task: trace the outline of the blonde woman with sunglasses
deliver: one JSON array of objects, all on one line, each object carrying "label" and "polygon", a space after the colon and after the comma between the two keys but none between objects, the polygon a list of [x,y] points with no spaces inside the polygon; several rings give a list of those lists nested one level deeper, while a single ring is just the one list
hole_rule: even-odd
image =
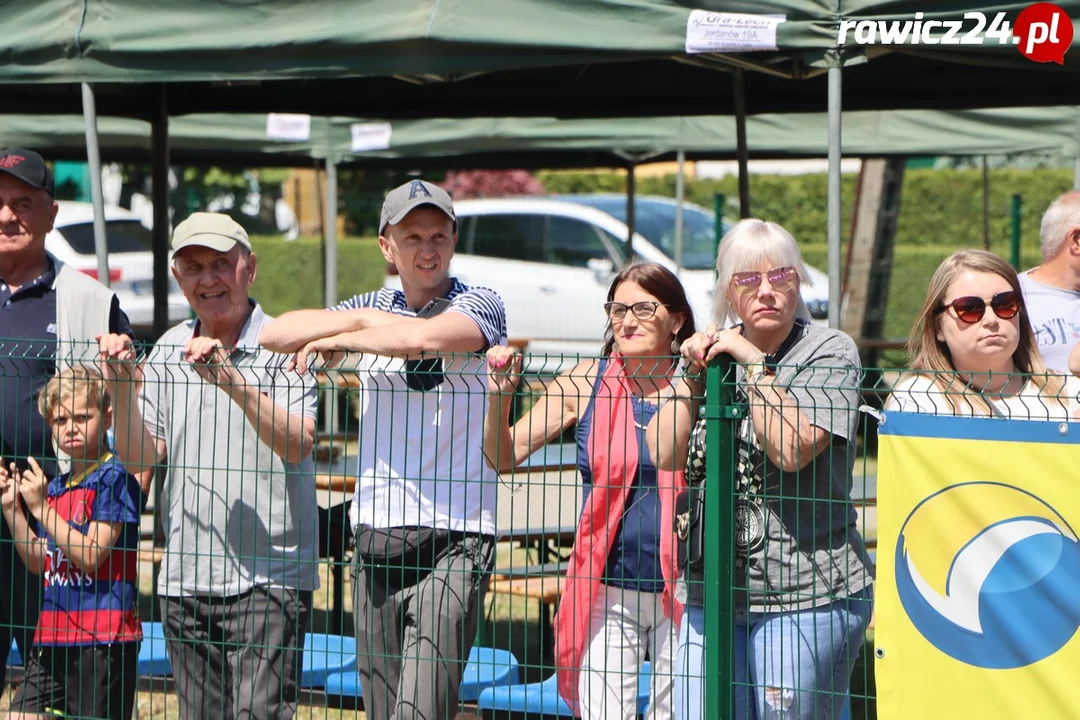
[{"label": "blonde woman with sunglasses", "polygon": [[1075,418],[1080,381],[1048,370],[1037,346],[1016,271],[996,254],[980,250],[964,250],[954,253],[939,266],[932,277],[925,302],[917,318],[909,345],[911,375],[898,382],[885,406],[889,410],[954,415],[1011,417],[1015,419],[1064,420]]},{"label": "blonde woman with sunglasses", "polygon": [[[724,468],[716,492],[735,492],[735,587],[721,591],[734,594],[735,678],[735,718],[757,720],[778,717],[803,720],[840,717],[852,670],[872,612],[872,565],[856,526],[856,514],[850,502],[859,403],[860,362],[854,342],[842,333],[812,324],[800,297],[800,284],[807,281],[806,267],[792,236],[776,223],[752,219],[740,221],[723,239],[718,252],[714,315],[723,330],[712,327],[687,339],[680,350],[689,369],[676,387],[676,400],[661,408],[646,434],[659,468],[681,470],[688,462],[687,481],[691,489],[684,525],[675,526],[680,538],[706,532],[702,515],[705,457],[704,420],[698,420],[698,404],[704,392],[701,373],[710,360],[724,352],[736,361],[736,400],[748,403],[750,412],[738,427],[735,468]],[[676,658],[675,707],[678,720],[704,717],[704,567],[690,546],[679,589],[685,606]]]}]

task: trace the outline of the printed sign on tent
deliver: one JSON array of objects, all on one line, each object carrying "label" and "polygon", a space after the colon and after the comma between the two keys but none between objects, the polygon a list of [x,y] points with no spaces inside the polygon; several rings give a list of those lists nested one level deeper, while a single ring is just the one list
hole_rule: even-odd
[{"label": "printed sign on tent", "polygon": [[381,123],[352,123],[351,128],[351,152],[366,152],[389,149],[392,132],[392,125],[386,121]]},{"label": "printed sign on tent", "polygon": [[270,113],[267,117],[267,127],[266,134],[269,139],[275,140],[304,142],[310,140],[311,122],[311,116],[306,114],[294,114]]},{"label": "printed sign on tent", "polygon": [[687,21],[685,52],[689,54],[698,53],[740,52],[777,50],[777,26],[787,20],[785,15],[763,15],[692,10]]}]

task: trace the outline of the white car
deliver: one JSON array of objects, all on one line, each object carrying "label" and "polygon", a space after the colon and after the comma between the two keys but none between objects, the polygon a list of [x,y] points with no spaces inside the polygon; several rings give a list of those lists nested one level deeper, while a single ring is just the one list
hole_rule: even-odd
[{"label": "white car", "polygon": [[[147,337],[152,333],[153,315],[153,276],[151,232],[134,214],[120,207],[105,206],[106,233],[109,256],[110,285],[137,335]],[[62,262],[95,278],[98,274],[93,225],[93,205],[85,202],[58,201],[59,208],[53,231],[46,236],[46,250]],[[190,307],[170,271],[168,282],[169,326],[190,318]]]},{"label": "white car", "polygon": [[[547,198],[523,197],[455,201],[459,239],[449,272],[467,284],[486,286],[498,292],[506,305],[509,339],[527,341],[530,355],[549,354],[598,355],[607,323],[603,308],[611,279],[623,265],[627,232],[625,195],[584,195]],[[711,322],[715,274],[715,215],[694,204],[684,203],[684,237],[683,268],[678,274],[686,290],[699,329]],[[674,270],[674,231],[676,203],[667,197],[636,197],[633,251],[638,260],[661,264]],[[813,287],[803,287],[803,297],[818,323],[827,318],[828,278],[811,267]],[[391,267],[385,285],[400,288],[400,282]],[[554,365],[566,365],[557,358]]]}]

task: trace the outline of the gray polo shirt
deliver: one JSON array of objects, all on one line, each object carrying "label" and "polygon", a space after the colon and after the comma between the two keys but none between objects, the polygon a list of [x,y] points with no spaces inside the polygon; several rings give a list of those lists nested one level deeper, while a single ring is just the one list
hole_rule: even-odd
[{"label": "gray polo shirt", "polygon": [[[148,358],[140,401],[148,432],[167,443],[166,476],[163,480],[160,515],[167,541],[158,586],[159,595],[193,595],[236,596],[258,585],[313,590],[319,587],[316,573],[318,520],[312,456],[287,464],[259,439],[255,428],[224,390],[204,381],[182,357],[183,345],[195,335],[197,321],[189,320],[163,334]],[[244,376],[277,404],[288,409],[294,422],[316,417],[316,384],[310,373],[302,377],[284,369],[289,357],[262,349],[258,341],[262,328],[272,320],[253,300],[253,311],[242,332],[232,359]]]},{"label": "gray polo shirt", "polygon": [[[740,423],[734,486],[736,498],[736,539],[735,602],[737,611],[759,613],[809,609],[858,592],[872,583],[873,566],[857,527],[857,514],[850,501],[859,413],[860,360],[854,342],[841,332],[805,323],[795,329],[799,336],[779,364],[774,384],[786,391],[794,406],[814,425],[832,434],[831,444],[800,471],[786,473],[769,461],[759,446],[748,419]],[[702,576],[690,572],[679,592],[688,604],[703,604]],[[691,451],[703,452],[704,420],[700,420],[694,431]],[[692,463],[688,479],[692,486],[703,482],[703,473],[692,469],[700,463]],[[727,483],[718,490],[731,491]]]}]

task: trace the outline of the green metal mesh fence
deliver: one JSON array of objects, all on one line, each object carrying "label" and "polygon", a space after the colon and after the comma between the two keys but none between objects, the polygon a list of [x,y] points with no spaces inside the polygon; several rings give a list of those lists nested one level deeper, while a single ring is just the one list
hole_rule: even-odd
[{"label": "green metal mesh fence", "polygon": [[[954,387],[956,404],[928,384],[881,371],[816,363],[780,365],[762,390],[748,386],[743,368],[720,357],[701,384],[683,383],[674,357],[617,363],[609,357],[528,357],[529,373],[515,378],[515,359],[493,369],[482,354],[410,361],[367,356],[301,376],[288,367],[289,358],[241,343],[220,366],[194,367],[175,345],[149,348],[134,378],[113,365],[108,405],[83,386],[61,386],[52,404],[54,439],[68,445],[61,453],[45,432],[36,397],[54,368],[41,347],[7,340],[3,351],[18,375],[4,379],[3,460],[18,466],[6,476],[0,598],[4,649],[14,638],[0,710],[55,711],[70,717],[283,717],[297,705],[299,717],[452,717],[460,711],[482,716],[685,717],[875,717],[872,581],[876,543],[876,417],[892,389],[897,409],[1053,419],[1076,404],[1073,381],[1036,382],[1019,403]],[[94,411],[113,426],[104,451],[86,429]],[[96,345],[60,354],[96,369]],[[44,470],[36,481],[30,457]]]}]

